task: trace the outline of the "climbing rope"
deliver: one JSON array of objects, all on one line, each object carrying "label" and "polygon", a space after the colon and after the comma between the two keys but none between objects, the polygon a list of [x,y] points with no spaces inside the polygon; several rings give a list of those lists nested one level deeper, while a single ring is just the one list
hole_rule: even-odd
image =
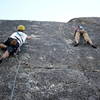
[{"label": "climbing rope", "polygon": [[11,93],[11,99],[9,100],[13,100],[14,93],[16,82],[16,80],[20,66],[21,63],[20,62],[18,59],[17,55],[15,55],[16,59],[18,63],[18,65],[16,69],[16,72],[13,84],[13,87]]}]

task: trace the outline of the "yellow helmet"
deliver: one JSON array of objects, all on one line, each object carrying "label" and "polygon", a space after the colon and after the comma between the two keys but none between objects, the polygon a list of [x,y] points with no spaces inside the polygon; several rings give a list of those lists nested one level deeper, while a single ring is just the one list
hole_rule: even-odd
[{"label": "yellow helmet", "polygon": [[25,29],[25,26],[23,25],[19,25],[17,28],[17,30],[22,31],[26,30]]}]

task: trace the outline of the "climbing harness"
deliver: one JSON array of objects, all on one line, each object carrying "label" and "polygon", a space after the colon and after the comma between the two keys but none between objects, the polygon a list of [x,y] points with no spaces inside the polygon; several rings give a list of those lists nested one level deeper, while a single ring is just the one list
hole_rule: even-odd
[{"label": "climbing harness", "polygon": [[19,32],[16,33],[20,36],[21,40],[16,36],[14,37],[21,43],[19,44],[23,43],[23,41],[22,37],[19,33]]},{"label": "climbing harness", "polygon": [[16,59],[18,63],[18,65],[16,69],[16,72],[13,84],[11,93],[11,97],[10,100],[13,100],[15,87],[16,83],[16,80],[18,73],[21,63],[18,59],[17,55],[15,55]]}]

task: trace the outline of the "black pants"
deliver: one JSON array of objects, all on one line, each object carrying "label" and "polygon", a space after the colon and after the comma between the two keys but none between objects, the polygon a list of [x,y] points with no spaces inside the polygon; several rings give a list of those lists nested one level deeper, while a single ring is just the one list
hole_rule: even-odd
[{"label": "black pants", "polygon": [[8,47],[4,50],[9,50],[7,51],[11,54],[9,55],[14,55],[12,54],[16,53],[17,50],[19,46],[19,42],[18,44],[17,39],[16,41],[16,45],[12,45],[11,42],[12,41],[16,39],[11,38],[9,38],[3,43]]}]

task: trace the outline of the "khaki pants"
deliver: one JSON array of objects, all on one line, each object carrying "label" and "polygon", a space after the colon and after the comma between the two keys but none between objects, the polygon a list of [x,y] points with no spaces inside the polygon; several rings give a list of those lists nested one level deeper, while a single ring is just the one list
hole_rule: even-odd
[{"label": "khaki pants", "polygon": [[75,38],[75,42],[78,43],[79,43],[81,33],[85,41],[92,45],[93,45],[93,44],[87,32],[81,32],[83,33],[77,32],[76,31]]}]

